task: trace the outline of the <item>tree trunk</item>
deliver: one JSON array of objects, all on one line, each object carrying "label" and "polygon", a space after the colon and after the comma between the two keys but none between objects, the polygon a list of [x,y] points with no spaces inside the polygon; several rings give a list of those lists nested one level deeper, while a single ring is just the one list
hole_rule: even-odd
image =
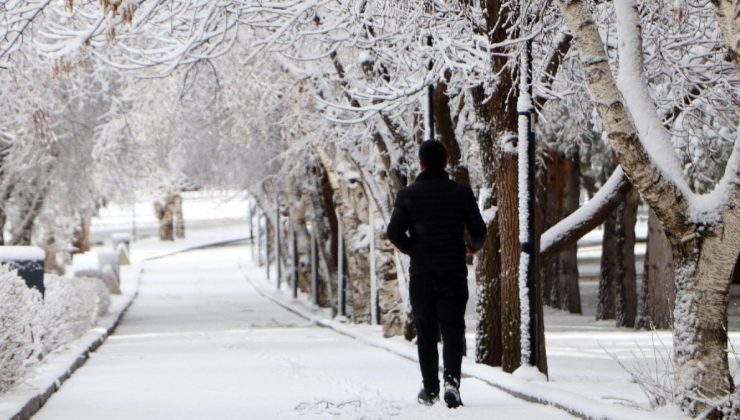
[{"label": "tree trunk", "polygon": [[[540,196],[545,198],[544,204],[545,210],[543,215],[545,228],[549,228],[579,208],[580,184],[580,174],[578,158],[570,158],[557,151],[550,151],[545,172],[546,176],[545,183],[541,184],[544,188]],[[580,294],[578,280],[577,251],[577,243],[574,243],[565,250],[561,252],[548,263],[544,263],[541,271],[543,278],[543,294],[546,304],[558,309],[567,310],[571,313],[581,314]]]},{"label": "tree trunk", "polygon": [[91,232],[91,223],[92,215],[84,210],[80,216],[80,222],[79,227],[74,231],[73,246],[76,250],[75,252],[84,253],[90,251],[91,244],[91,240],[90,236]]},{"label": "tree trunk", "polygon": [[368,226],[369,217],[367,213],[368,205],[366,193],[360,179],[353,179],[341,186],[345,191],[341,194],[343,203],[339,207],[340,214],[346,247],[345,252],[348,274],[347,285],[349,290],[347,296],[349,315],[353,322],[360,323],[369,323],[371,316],[370,304],[371,299],[369,247],[370,233]]},{"label": "tree trunk", "polygon": [[740,211],[725,213],[722,227],[718,227],[698,241],[687,241],[683,247],[674,245],[674,260],[676,264],[676,282],[677,288],[674,327],[674,358],[676,365],[676,396],[682,407],[693,415],[709,411],[708,418],[721,418],[722,414],[718,409],[726,409],[726,418],[736,418],[740,413],[740,407],[732,405],[730,395],[734,390],[734,384],[729,369],[727,351],[727,307],[729,299],[729,288],[740,241]]},{"label": "tree trunk", "polygon": [[46,235],[45,240],[44,238],[42,247],[44,250],[45,255],[44,264],[44,272],[61,276],[64,275],[65,270],[63,262],[61,264],[58,257],[59,252],[54,237],[50,235]]},{"label": "tree trunk", "polygon": [[174,241],[174,197],[172,194],[168,194],[163,200],[155,202],[154,206],[156,215],[159,221],[159,239],[162,241]]},{"label": "tree trunk", "polygon": [[479,251],[475,268],[478,293],[476,310],[478,315],[478,324],[476,330],[476,361],[493,366],[501,366],[503,354],[501,315],[501,263],[497,209],[497,191],[496,174],[494,170],[494,148],[490,122],[491,116],[488,106],[484,103],[485,93],[483,87],[476,87],[471,92],[474,102],[477,118],[480,122],[480,128],[476,131],[481,155],[481,165],[483,169],[483,177],[482,184],[486,187],[481,190],[482,198],[482,210],[487,226],[487,237],[484,247]]},{"label": "tree trunk", "polygon": [[45,190],[37,194],[31,201],[27,203],[26,211],[20,214],[23,214],[23,218],[18,226],[12,226],[12,236],[10,245],[23,246],[27,246],[32,244],[33,230],[36,219],[43,210]]},{"label": "tree trunk", "polygon": [[640,310],[640,317],[637,328],[670,329],[673,324],[673,312],[675,305],[676,288],[675,283],[675,270],[673,264],[673,257],[670,243],[667,238],[660,222],[652,211],[649,210],[647,247],[645,267],[640,299],[641,303]]},{"label": "tree trunk", "polygon": [[183,202],[181,194],[175,194],[173,197],[174,215],[173,213],[174,223],[174,227],[175,237],[181,239],[185,238],[185,224],[183,212]]},{"label": "tree trunk", "polygon": [[395,261],[395,248],[388,239],[384,230],[375,236],[376,246],[376,268],[378,279],[378,286],[380,313],[383,335],[385,337],[389,337],[398,336],[403,334],[404,321],[403,304],[401,300],[397,269]]},{"label": "tree trunk", "polygon": [[639,201],[639,195],[633,190],[628,193],[625,200],[607,220],[604,225],[604,233],[602,245],[601,274],[599,286],[596,320],[616,319],[616,326],[634,327],[637,310],[637,302],[635,260],[634,254],[635,236],[634,228],[636,221],[637,208]]},{"label": "tree trunk", "polygon": [[488,225],[486,245],[478,254],[476,268],[477,290],[477,313],[479,317],[476,332],[476,362],[494,366],[501,366],[502,358],[502,348],[501,309],[500,260],[498,238],[498,231],[496,219]]},{"label": "tree trunk", "polygon": [[615,290],[616,286],[614,280],[617,276],[616,271],[618,269],[617,254],[618,243],[617,236],[617,226],[619,215],[619,208],[608,217],[604,223],[602,245],[602,253],[600,265],[600,277],[599,281],[596,316],[596,320],[604,320],[615,319],[615,307],[614,307],[616,292]]},{"label": "tree trunk", "polygon": [[496,176],[498,183],[498,210],[500,241],[501,265],[501,308],[503,357],[502,362],[502,367],[505,372],[513,372],[521,365],[521,350],[519,286],[519,264],[520,250],[518,220],[518,197],[517,193],[518,179],[518,160],[515,152],[505,152],[499,162],[500,166]]},{"label": "tree trunk", "polygon": [[637,301],[635,255],[634,251],[635,243],[635,228],[639,198],[637,193],[634,189],[625,198],[624,204],[620,208],[621,216],[618,228],[619,246],[617,250],[618,254],[617,259],[621,266],[617,271],[619,275],[616,279],[616,296],[617,300],[615,304],[616,326],[621,327],[634,327],[637,311]]}]

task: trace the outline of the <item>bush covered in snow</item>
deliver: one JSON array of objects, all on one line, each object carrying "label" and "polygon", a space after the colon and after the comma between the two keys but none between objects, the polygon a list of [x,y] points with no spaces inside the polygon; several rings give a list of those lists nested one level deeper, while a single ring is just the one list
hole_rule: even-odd
[{"label": "bush covered in snow", "polygon": [[28,288],[23,280],[5,266],[0,264],[0,393],[6,391],[23,373],[27,367],[61,346],[79,337],[95,325],[99,317],[107,312],[110,304],[110,293],[101,279],[88,277],[67,278],[46,274],[45,279],[46,292],[43,299],[38,291]]},{"label": "bush covered in snow", "polygon": [[43,321],[45,331],[43,339],[44,352],[48,353],[59,346],[72,340],[82,335],[95,324],[99,316],[105,314],[110,304],[110,295],[105,286],[100,279],[85,277],[67,278],[54,275],[45,275],[46,294],[44,300]]},{"label": "bush covered in snow", "polygon": [[0,392],[4,391],[17,380],[25,368],[41,356],[43,347],[41,342],[42,330],[41,314],[43,306],[41,294],[35,289],[28,288],[24,280],[17,276],[15,272],[10,270],[4,265],[0,265]]}]

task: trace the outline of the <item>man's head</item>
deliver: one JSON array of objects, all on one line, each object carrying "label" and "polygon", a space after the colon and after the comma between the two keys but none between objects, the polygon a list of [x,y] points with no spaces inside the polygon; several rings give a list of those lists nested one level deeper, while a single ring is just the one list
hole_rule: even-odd
[{"label": "man's head", "polygon": [[434,140],[427,140],[422,143],[419,152],[419,156],[422,170],[443,170],[447,165],[447,154],[446,149],[440,141]]}]

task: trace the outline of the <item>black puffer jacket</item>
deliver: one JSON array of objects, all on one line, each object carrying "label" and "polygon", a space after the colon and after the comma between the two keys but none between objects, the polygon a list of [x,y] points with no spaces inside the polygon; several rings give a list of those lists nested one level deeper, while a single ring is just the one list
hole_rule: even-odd
[{"label": "black puffer jacket", "polygon": [[466,260],[466,246],[464,239],[464,231],[467,226],[470,236],[470,243],[466,245],[477,250],[483,247],[486,235],[486,227],[480,213],[472,190],[451,180],[445,171],[423,171],[417,178],[415,183],[401,190],[397,196],[392,217],[387,229],[388,238],[402,252],[410,255],[411,259],[410,271],[416,273],[436,271],[467,271]]}]

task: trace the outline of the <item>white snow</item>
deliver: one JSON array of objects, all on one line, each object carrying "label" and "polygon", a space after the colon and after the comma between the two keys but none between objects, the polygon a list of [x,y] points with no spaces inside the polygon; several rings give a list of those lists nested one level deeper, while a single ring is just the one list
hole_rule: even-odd
[{"label": "white snow", "polygon": [[520,314],[520,332],[521,354],[521,364],[525,365],[529,364],[531,353],[531,343],[529,335],[529,331],[532,320],[530,318],[529,293],[529,289],[527,285],[528,269],[530,256],[527,252],[520,253],[519,272],[519,292]]},{"label": "white snow", "polygon": [[0,249],[0,261],[33,261],[44,260],[45,256],[45,252],[41,248],[33,246],[2,246]]},{"label": "white snow", "polygon": [[[462,379],[464,409],[451,411],[440,404],[430,407],[420,406],[415,399],[420,383],[417,363],[321,327],[267,300],[245,279],[272,288],[264,280],[263,271],[243,258],[249,252],[244,246],[234,246],[196,251],[148,262],[141,281],[140,294],[115,333],[35,416],[40,419],[223,418],[436,418],[487,418],[494,412],[502,418],[571,418],[567,413],[548,406],[524,402],[472,378]],[[379,327],[366,327],[380,334]]]}]

